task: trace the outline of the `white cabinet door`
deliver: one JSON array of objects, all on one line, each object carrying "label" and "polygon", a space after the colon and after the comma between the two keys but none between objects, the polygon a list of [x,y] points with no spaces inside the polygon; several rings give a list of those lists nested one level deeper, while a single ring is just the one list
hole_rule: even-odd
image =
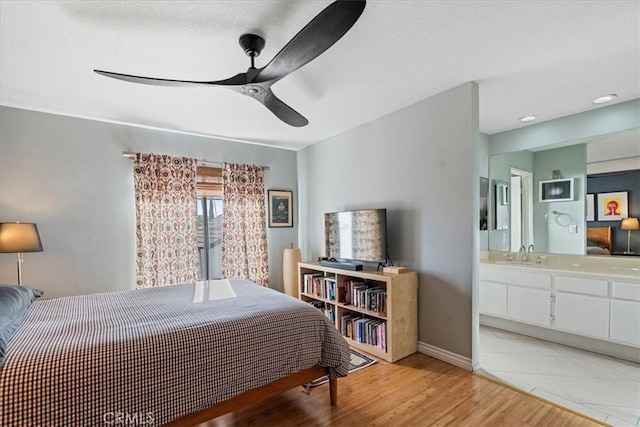
[{"label": "white cabinet door", "polygon": [[640,346],[640,303],[633,301],[611,300],[611,340],[633,345]]},{"label": "white cabinet door", "polygon": [[566,331],[579,333],[583,335],[606,339],[609,339],[609,299],[590,296],[573,294],[561,292],[557,292],[555,304],[555,327]]},{"label": "white cabinet door", "polygon": [[550,309],[551,305],[550,300],[551,295],[550,291],[513,286],[509,286],[507,292],[507,317],[516,320],[546,326],[550,326]]},{"label": "white cabinet door", "polygon": [[502,317],[506,316],[507,298],[507,285],[490,282],[480,281],[480,303],[479,305],[480,313],[484,314],[502,316]]}]

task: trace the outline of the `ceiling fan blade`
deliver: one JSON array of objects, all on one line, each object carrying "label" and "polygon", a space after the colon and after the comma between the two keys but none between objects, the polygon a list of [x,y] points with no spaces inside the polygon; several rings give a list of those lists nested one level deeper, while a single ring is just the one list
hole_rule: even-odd
[{"label": "ceiling fan blade", "polygon": [[366,4],[366,0],[338,0],[331,4],[321,12],[306,25],[266,66],[262,68],[252,77],[248,83],[256,83],[277,80],[296,70],[317,57],[329,48],[343,36],[355,23],[363,12]]},{"label": "ceiling fan blade", "polygon": [[98,74],[109,77],[130,82],[157,86],[178,87],[192,86],[213,85],[229,86],[242,85],[246,84],[246,73],[240,73],[230,78],[224,80],[203,82],[205,81],[189,81],[165,79],[146,77],[109,72],[101,70],[93,70]]},{"label": "ceiling fan blade", "polygon": [[308,120],[303,116],[278,98],[276,96],[269,88],[261,102],[281,120],[289,125],[296,127],[302,127],[308,125]]}]

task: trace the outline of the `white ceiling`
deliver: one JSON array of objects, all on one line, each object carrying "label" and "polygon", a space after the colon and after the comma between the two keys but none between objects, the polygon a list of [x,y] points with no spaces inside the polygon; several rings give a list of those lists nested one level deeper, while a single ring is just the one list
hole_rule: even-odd
[{"label": "white ceiling", "polygon": [[263,66],[330,1],[11,1],[0,1],[0,104],[72,116],[145,126],[299,149],[469,81],[477,81],[480,89],[480,131],[491,134],[520,127],[519,117],[535,113],[542,121],[595,108],[589,100],[604,94],[617,93],[616,103],[640,97],[640,1],[400,1],[370,0],[358,22],[339,42],[313,61],[273,85],[273,92],[309,120],[309,126],[295,129],[281,122],[259,103],[224,88],[170,88],[135,84],[98,76],[93,69],[171,79],[218,80],[246,71],[250,61],[238,45],[239,35],[252,31],[266,38],[266,45],[255,66]]}]

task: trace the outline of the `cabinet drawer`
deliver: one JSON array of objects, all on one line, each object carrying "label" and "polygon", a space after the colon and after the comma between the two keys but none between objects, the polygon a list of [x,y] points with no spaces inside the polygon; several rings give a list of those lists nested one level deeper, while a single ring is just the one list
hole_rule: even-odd
[{"label": "cabinet drawer", "polygon": [[592,279],[564,276],[556,276],[556,290],[581,294],[608,297],[608,283],[606,280],[598,279]]},{"label": "cabinet drawer", "polygon": [[486,268],[480,268],[480,280],[489,281],[533,287],[543,289],[551,289],[551,276],[548,274],[510,270],[509,268],[500,269]]},{"label": "cabinet drawer", "polygon": [[635,301],[640,301],[640,283],[622,282],[615,281],[613,284],[612,294],[613,298],[620,299],[630,300]]}]

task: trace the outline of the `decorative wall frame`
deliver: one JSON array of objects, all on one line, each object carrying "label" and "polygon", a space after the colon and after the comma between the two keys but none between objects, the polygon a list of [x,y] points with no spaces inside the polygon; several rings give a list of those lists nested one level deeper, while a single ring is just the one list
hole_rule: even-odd
[{"label": "decorative wall frame", "polygon": [[561,179],[543,180],[539,181],[539,202],[546,202],[574,201],[574,178],[563,178]]},{"label": "decorative wall frame", "polygon": [[593,194],[587,194],[586,197],[586,221],[595,221],[595,195]]},{"label": "decorative wall frame", "polygon": [[623,192],[599,193],[597,195],[597,221],[618,221],[628,217],[628,191],[621,191]]},{"label": "decorative wall frame", "polygon": [[292,191],[280,190],[268,190],[268,204],[269,208],[268,223],[268,227],[293,227],[293,214]]}]

